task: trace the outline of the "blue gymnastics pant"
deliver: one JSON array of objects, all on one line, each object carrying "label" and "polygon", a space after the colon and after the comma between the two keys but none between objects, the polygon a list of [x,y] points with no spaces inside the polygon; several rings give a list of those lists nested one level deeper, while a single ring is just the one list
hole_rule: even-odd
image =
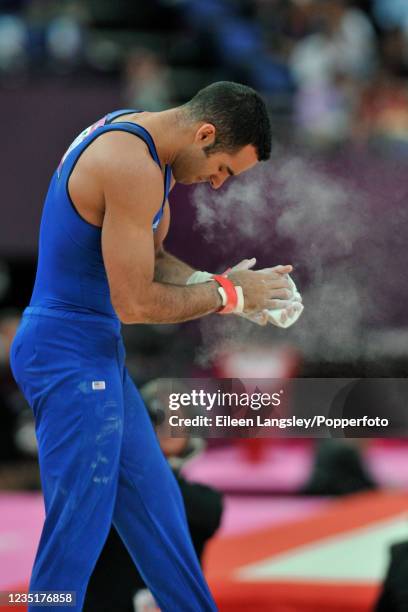
[{"label": "blue gymnastics pant", "polygon": [[[62,609],[82,610],[87,584],[113,522],[140,572],[163,612],[203,612],[216,610],[191,541],[182,498],[176,481],[160,448],[144,404],[124,365],[125,355],[118,322],[107,318],[83,316],[83,320],[74,320],[61,313],[51,317],[48,309],[30,308],[24,315],[12,347],[11,362],[13,373],[34,413],[46,517],[31,577],[30,591],[76,591],[76,606]],[[37,612],[38,607],[29,607],[29,612]],[[51,612],[62,607],[46,607]]]}]

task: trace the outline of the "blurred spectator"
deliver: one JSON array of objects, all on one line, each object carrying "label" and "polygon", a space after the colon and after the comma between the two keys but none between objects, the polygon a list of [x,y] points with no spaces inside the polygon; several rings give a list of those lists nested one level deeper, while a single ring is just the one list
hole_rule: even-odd
[{"label": "blurred spectator", "polygon": [[0,313],[0,489],[38,489],[40,485],[36,455],[35,435],[31,411],[23,396],[17,387],[10,370],[9,363],[9,352],[11,344],[20,321],[20,313],[13,310],[5,310]]},{"label": "blurred spectator", "polygon": [[27,62],[27,41],[28,35],[26,26],[24,22],[19,16],[10,14],[0,14],[0,74],[4,76],[15,76],[21,73],[25,69]]},{"label": "blurred spectator", "polygon": [[377,488],[364,463],[363,455],[359,444],[353,440],[348,441],[327,439],[318,444],[311,475],[301,490],[300,494],[307,495],[340,496]]},{"label": "blurred spectator", "polygon": [[122,330],[128,352],[127,368],[139,387],[159,374],[169,377],[181,377],[191,376],[194,365],[195,348],[194,350],[195,339],[194,328],[179,323],[179,325],[145,325],[127,326]]},{"label": "blurred spectator", "polygon": [[309,34],[295,45],[290,59],[290,63],[298,88],[295,107],[295,119],[307,140],[313,144],[333,144],[345,141],[350,134],[357,83],[360,79],[367,80],[372,73],[375,66],[376,51],[374,31],[367,17],[356,8],[348,8],[346,0],[318,0],[315,4],[315,10],[310,15],[313,33]]},{"label": "blurred spectator", "polygon": [[5,297],[10,287],[11,282],[9,270],[7,264],[0,259],[0,301]]},{"label": "blurred spectator", "polygon": [[19,454],[15,439],[16,424],[17,420],[16,405],[16,395],[19,395],[9,367],[9,352],[11,343],[14,336],[20,320],[19,314],[13,311],[4,311],[0,313],[0,413],[1,417],[0,434],[0,462],[10,462],[18,458]]},{"label": "blurred spectator", "polygon": [[376,76],[363,90],[356,118],[354,130],[354,136],[357,141],[368,143],[375,147],[384,151],[408,153],[408,88],[404,81],[383,69],[378,72]]},{"label": "blurred spectator", "polygon": [[392,29],[401,26],[408,31],[408,3],[404,0],[373,0],[373,13],[379,26],[383,29]]},{"label": "blurred spectator", "polygon": [[408,541],[396,543],[390,546],[390,558],[386,574],[379,597],[376,603],[374,612],[405,612],[408,608],[408,591],[407,586],[408,564]]},{"label": "blurred spectator", "polygon": [[408,75],[408,3],[404,0],[250,0],[156,0],[137,9],[122,1],[113,8],[110,3],[82,2],[78,0],[21,0],[2,3],[0,9],[0,81],[7,86],[20,85],[24,77],[38,71],[62,75],[81,70],[117,78],[122,67],[125,81],[124,97],[129,107],[158,111],[185,101],[185,97],[211,80],[230,79],[250,84],[262,92],[269,103],[277,133],[315,147],[333,147],[349,142],[380,144],[381,148],[405,153],[406,127],[406,79]]},{"label": "blurred spectator", "polygon": [[329,147],[343,143],[350,137],[354,106],[357,93],[353,82],[343,75],[333,75],[332,81],[316,83],[311,82],[300,88],[297,93],[294,106],[296,126],[300,128],[300,139],[305,143],[314,147]]},{"label": "blurred spectator", "polygon": [[78,65],[82,59],[85,41],[85,27],[87,20],[87,12],[83,5],[76,0],[67,0],[63,3],[33,0],[20,7],[21,11],[13,13],[10,9],[2,14],[0,8],[0,71],[3,75],[3,84],[8,85],[20,84],[18,80],[22,75],[26,75],[29,68],[42,71],[49,68],[53,71],[62,72],[69,71]]},{"label": "blurred spectator", "polygon": [[8,368],[8,363],[10,347],[20,321],[20,314],[12,310],[0,313],[0,365],[6,365]]},{"label": "blurred spectator", "polygon": [[330,81],[338,74],[344,74],[354,78],[366,78],[372,73],[375,62],[376,52],[374,30],[367,17],[358,9],[348,7],[347,0],[316,0],[315,9],[311,16],[314,33],[308,35],[295,46],[291,60],[291,64],[297,81],[301,86],[307,82],[320,83]]},{"label": "blurred spectator", "polygon": [[168,67],[163,62],[161,58],[155,53],[145,48],[136,48],[128,54],[125,64],[125,97],[128,105],[133,108],[142,110],[159,111],[171,107],[172,103],[171,81]]},{"label": "blurred spectator", "polygon": [[253,4],[246,2],[228,2],[224,0],[194,0],[190,2],[183,0],[181,5],[187,23],[199,33],[206,36],[212,43],[217,59],[217,67],[229,74],[228,78],[246,83],[260,90],[268,96],[291,92],[293,85],[290,72],[284,61],[275,53],[273,48],[269,48],[262,34],[261,22],[256,19],[251,9]]},{"label": "blurred spectator", "polygon": [[72,17],[65,15],[53,19],[47,28],[46,37],[46,47],[51,59],[60,67],[70,67],[76,64],[79,60],[83,45],[81,27],[79,23]]},{"label": "blurred spectator", "polygon": [[401,28],[396,27],[383,33],[381,38],[380,45],[382,60],[384,68],[386,71],[396,76],[406,78],[408,75],[408,38]]}]

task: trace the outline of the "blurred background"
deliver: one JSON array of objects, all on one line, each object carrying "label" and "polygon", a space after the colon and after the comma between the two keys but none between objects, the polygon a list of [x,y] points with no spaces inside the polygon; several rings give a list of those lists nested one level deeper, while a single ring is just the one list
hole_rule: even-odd
[{"label": "blurred background", "polygon": [[[273,121],[274,147],[272,159],[213,193],[207,186],[175,187],[170,197],[173,221],[166,248],[200,270],[220,271],[242,259],[256,255],[259,266],[291,263],[306,309],[294,329],[258,328],[239,318],[208,317],[202,321],[170,326],[129,326],[124,329],[130,372],[140,386],[158,377],[405,377],[408,353],[406,314],[408,291],[408,4],[406,0],[120,0],[0,0],[0,87],[2,183],[0,245],[0,590],[26,586],[43,516],[32,414],[12,379],[7,354],[22,311],[29,301],[35,273],[38,229],[47,184],[64,151],[82,129],[113,109],[132,108],[156,111],[186,102],[200,88],[216,80],[234,80],[253,86],[264,95]],[[221,610],[314,611],[374,610],[388,566],[395,573],[382,592],[382,611],[408,611],[408,595],[397,595],[408,574],[405,547],[391,549],[398,562],[389,564],[389,545],[408,538],[408,445],[404,439],[342,439],[318,441],[299,440],[214,441],[181,468],[186,479],[215,487],[224,496],[221,526],[207,548],[203,564]]]}]

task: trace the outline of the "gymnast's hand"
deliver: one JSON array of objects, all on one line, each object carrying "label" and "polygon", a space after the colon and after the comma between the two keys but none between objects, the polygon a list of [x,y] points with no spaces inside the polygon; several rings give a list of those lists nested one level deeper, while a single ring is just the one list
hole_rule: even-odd
[{"label": "gymnast's hand", "polygon": [[[281,327],[286,327],[290,322],[296,318],[299,312],[303,310],[301,295],[296,291],[292,296],[291,301],[286,304],[286,307],[282,307],[284,302],[279,300],[279,308],[271,310],[262,310],[258,312],[250,313],[237,313],[238,315],[251,321],[261,326],[265,326],[269,323]],[[263,272],[269,270],[279,274],[284,274],[289,281],[292,291],[294,286],[293,282],[288,275],[292,270],[292,266],[283,266],[279,265],[259,272]],[[239,264],[235,265],[230,271],[248,270],[254,266],[256,262],[255,258],[241,260]]]},{"label": "gymnast's hand", "polygon": [[248,269],[255,264],[255,260],[245,260],[228,272],[228,278],[236,285],[242,287],[244,298],[244,314],[249,314],[258,313],[264,310],[271,310],[279,308],[285,308],[292,296],[290,285],[287,275],[292,271],[292,266],[288,265],[257,271]]}]

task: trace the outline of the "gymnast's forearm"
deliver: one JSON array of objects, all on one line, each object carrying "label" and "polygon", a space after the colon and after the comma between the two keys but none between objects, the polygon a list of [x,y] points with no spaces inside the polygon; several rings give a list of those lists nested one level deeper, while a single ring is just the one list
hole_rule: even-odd
[{"label": "gymnast's forearm", "polygon": [[152,282],[143,292],[138,293],[137,302],[130,301],[125,304],[115,306],[120,320],[126,324],[143,323],[147,324],[168,323],[176,323],[191,320],[216,312],[223,304],[215,282],[186,287],[156,282]]},{"label": "gymnast's forearm", "polygon": [[188,279],[194,271],[190,266],[173,255],[172,255],[162,248],[156,254],[155,259],[154,280],[157,282],[178,285],[185,285]]}]

